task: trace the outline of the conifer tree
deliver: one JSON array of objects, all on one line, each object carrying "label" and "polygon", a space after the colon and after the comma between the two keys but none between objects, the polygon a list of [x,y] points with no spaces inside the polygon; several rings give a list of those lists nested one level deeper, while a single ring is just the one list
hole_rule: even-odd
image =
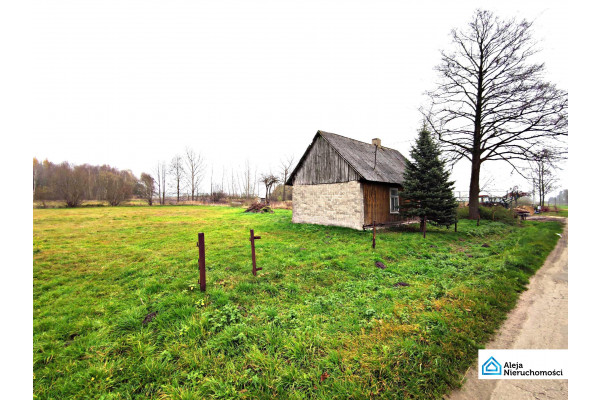
[{"label": "conifer tree", "polygon": [[420,131],[415,144],[411,148],[410,155],[414,161],[408,161],[404,176],[403,191],[402,195],[405,201],[403,207],[407,215],[420,217],[422,233],[425,238],[427,222],[448,227],[456,222],[457,202],[453,194],[453,188],[454,182],[449,181],[450,173],[445,167],[445,163],[441,158],[441,152],[438,146],[433,140],[425,124]]}]

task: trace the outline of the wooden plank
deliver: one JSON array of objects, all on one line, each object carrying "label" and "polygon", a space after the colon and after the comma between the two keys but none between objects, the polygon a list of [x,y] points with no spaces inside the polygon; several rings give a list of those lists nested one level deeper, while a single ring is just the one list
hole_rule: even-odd
[{"label": "wooden plank", "polygon": [[372,221],[375,220],[378,224],[391,222],[402,221],[405,219],[400,214],[396,213],[390,213],[390,188],[399,186],[367,182],[364,182],[363,185],[365,225],[372,225]]},{"label": "wooden plank", "polygon": [[294,184],[304,185],[315,184],[338,183],[360,180],[360,177],[348,163],[336,152],[326,140],[319,136],[316,140],[299,170],[295,173]]}]

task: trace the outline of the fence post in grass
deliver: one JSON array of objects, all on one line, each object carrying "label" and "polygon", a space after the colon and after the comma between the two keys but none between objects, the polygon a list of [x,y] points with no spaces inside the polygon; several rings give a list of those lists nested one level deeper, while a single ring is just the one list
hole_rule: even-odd
[{"label": "fence post in grass", "polygon": [[454,229],[455,232],[457,232],[457,220],[455,220]]},{"label": "fence post in grass", "polygon": [[480,215],[478,214],[477,222],[477,226],[480,226]]},{"label": "fence post in grass", "polygon": [[259,237],[254,235],[254,231],[252,228],[250,231],[251,253],[252,251],[252,266],[253,264],[252,272],[255,277],[257,272],[258,271],[263,269],[261,268],[257,268],[256,266],[255,245],[255,240],[261,239],[260,235]]},{"label": "fence post in grass", "polygon": [[372,244],[372,248],[375,249],[376,247],[376,223],[374,219],[373,221],[373,231]]},{"label": "fence post in grass", "polygon": [[199,250],[198,269],[199,267],[199,278],[198,282],[200,286],[200,290],[205,293],[206,289],[206,281],[205,258],[205,246],[204,233],[198,233],[198,239],[197,246]]}]

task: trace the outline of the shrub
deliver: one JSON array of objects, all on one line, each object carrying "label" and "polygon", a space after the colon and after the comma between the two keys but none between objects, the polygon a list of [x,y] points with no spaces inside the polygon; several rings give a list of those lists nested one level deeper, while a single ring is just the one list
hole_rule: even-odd
[{"label": "shrub", "polygon": [[[489,220],[498,221],[513,225],[517,223],[513,213],[510,209],[506,209],[502,207],[494,206],[496,207],[486,207],[480,206],[479,208],[480,218],[483,220]],[[468,219],[469,211],[468,207],[459,207],[457,213],[459,219]]]},{"label": "shrub", "polygon": [[213,203],[223,203],[226,201],[227,197],[226,193],[224,191],[220,190],[221,191],[214,191],[210,196],[210,201]]}]

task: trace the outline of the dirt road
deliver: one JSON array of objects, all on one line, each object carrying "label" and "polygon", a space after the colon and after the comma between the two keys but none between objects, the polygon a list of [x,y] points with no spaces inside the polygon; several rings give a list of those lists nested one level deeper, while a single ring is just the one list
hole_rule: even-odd
[{"label": "dirt road", "polygon": [[[496,335],[494,340],[486,345],[486,349],[568,349],[568,220],[560,217],[530,217],[531,220],[557,219],[566,221],[564,231],[555,248],[550,254],[544,264],[531,279],[527,290],[521,295],[515,308],[509,313],[508,317]],[[467,372],[462,388],[453,392],[447,399],[454,400],[491,399],[567,399],[568,389],[567,380],[478,380],[477,364]]]}]

